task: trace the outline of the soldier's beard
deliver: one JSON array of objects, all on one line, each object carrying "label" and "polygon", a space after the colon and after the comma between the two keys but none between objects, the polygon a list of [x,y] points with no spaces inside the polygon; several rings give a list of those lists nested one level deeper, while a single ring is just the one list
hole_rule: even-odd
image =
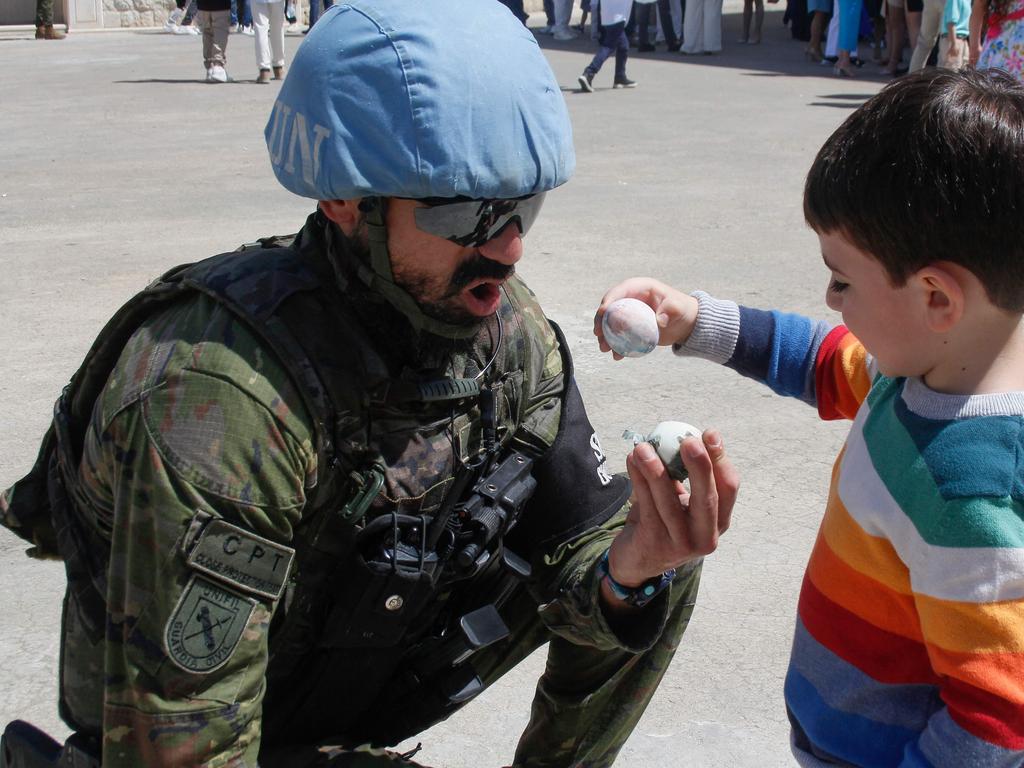
[{"label": "soldier's beard", "polygon": [[429,278],[412,275],[395,275],[395,282],[414,298],[424,313],[433,318],[449,324],[464,326],[483,325],[490,320],[470,313],[462,304],[459,298],[466,287],[476,280],[491,279],[503,282],[514,274],[515,266],[498,263],[479,254],[475,254],[457,267],[441,296],[433,300],[429,299],[431,292],[431,282]]},{"label": "soldier's beard", "polygon": [[[482,318],[469,312],[459,301],[459,294],[476,279],[492,279],[504,282],[515,273],[515,266],[502,264],[476,253],[457,266],[444,289],[435,288],[436,278],[409,270],[396,270],[392,260],[393,282],[413,298],[425,315],[441,322],[466,327],[487,325],[491,318]],[[356,226],[357,236],[349,239],[349,244],[356,258],[365,264],[370,264],[371,260],[365,216],[361,216]]]},{"label": "soldier's beard", "polygon": [[[477,254],[456,269],[441,300],[437,301],[424,300],[423,294],[427,292],[427,281],[405,280],[395,279],[396,283],[414,299],[426,315],[452,325],[479,326],[481,331],[495,321],[494,316],[482,318],[471,315],[459,306],[452,307],[455,298],[471,281],[482,278],[506,278],[514,274],[514,267],[499,264]],[[494,341],[487,333],[457,340],[425,332],[417,337],[410,336],[407,317],[389,303],[394,311],[382,314],[378,310],[372,310],[372,327],[375,334],[388,341],[397,351],[405,348],[400,354],[427,364],[439,364],[453,354],[469,352],[480,344],[489,345]],[[346,239],[350,254],[361,263],[370,265],[370,252],[364,237]],[[365,234],[365,227],[361,224],[358,231]]]}]

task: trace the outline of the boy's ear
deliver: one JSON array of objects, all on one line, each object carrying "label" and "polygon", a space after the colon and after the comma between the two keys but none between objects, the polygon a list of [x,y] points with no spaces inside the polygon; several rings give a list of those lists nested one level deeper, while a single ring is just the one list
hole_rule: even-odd
[{"label": "boy's ear", "polygon": [[964,315],[966,294],[958,273],[961,269],[955,265],[940,263],[935,263],[921,269],[911,278],[917,281],[925,300],[925,312],[928,325],[935,333],[945,333],[954,327]]},{"label": "boy's ear", "polygon": [[319,207],[324,214],[340,228],[345,235],[351,237],[356,229],[361,217],[359,206],[360,199],[351,199],[347,200],[337,200],[319,201]]}]

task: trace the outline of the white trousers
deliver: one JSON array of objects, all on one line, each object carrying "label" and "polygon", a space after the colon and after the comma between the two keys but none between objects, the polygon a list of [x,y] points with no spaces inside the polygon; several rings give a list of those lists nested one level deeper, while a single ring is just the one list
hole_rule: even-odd
[{"label": "white trousers", "polygon": [[829,24],[826,41],[825,55],[829,57],[838,57],[838,35],[839,19],[838,0],[833,4],[833,12]]},{"label": "white trousers", "polygon": [[284,2],[262,2],[258,0],[252,0],[252,12],[254,33],[256,61],[259,69],[265,70],[284,65]]},{"label": "white trousers", "polygon": [[718,52],[722,50],[721,35],[721,21],[723,0],[687,0],[684,15],[682,51],[690,54],[708,52]]},{"label": "white trousers", "polygon": [[[940,34],[945,31],[941,28],[946,2],[942,0],[924,0],[921,25],[909,67],[909,72],[915,72],[925,67],[928,58]],[[939,66],[945,66],[941,60]]]}]

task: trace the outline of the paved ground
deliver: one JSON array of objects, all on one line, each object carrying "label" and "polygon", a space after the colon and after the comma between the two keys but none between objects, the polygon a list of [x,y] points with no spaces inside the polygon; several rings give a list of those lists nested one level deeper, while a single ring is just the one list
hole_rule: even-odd
[{"label": "paved ground", "polygon": [[[777,5],[768,13],[762,46],[737,46],[738,5],[728,0],[722,55],[685,58],[663,53],[631,57],[629,74],[641,84],[635,91],[612,90],[610,62],[589,95],[575,93],[575,81],[594,50],[589,40],[560,44],[541,38],[573,116],[578,157],[576,179],[549,197],[545,212],[530,235],[521,271],[570,338],[589,412],[618,468],[628,446],[618,437],[625,427],[646,427],[668,418],[721,427],[745,480],[731,530],[707,565],[699,606],[669,675],[617,764],[624,766],[769,766],[789,764],[781,690],[802,569],[812,544],[842,426],[817,423],[814,412],[706,362],[677,360],[663,350],[644,359],[615,363],[598,353],[591,331],[591,316],[604,290],[626,275],[649,274],[688,289],[699,287],[752,305],[780,306],[822,317],[826,272],[801,214],[802,180],[816,150],[842,119],[883,84],[878,76],[842,81],[802,59],[802,43],[791,40]],[[0,485],[7,486],[29,468],[55,398],[103,322],[124,299],[169,266],[229,249],[256,236],[295,231],[312,206],[275,185],[261,134],[278,85],[256,86],[252,39],[232,35],[228,52],[233,85],[204,85],[199,40],[146,32],[78,34],[61,43],[41,43],[14,34],[0,40],[0,166],[0,435]],[[62,574],[60,564],[28,561],[15,537],[0,531],[0,722],[23,716],[62,734],[54,703]],[[508,763],[543,659],[539,654],[461,713],[425,736],[422,760],[454,768]],[[303,38],[288,37],[291,52]]]}]

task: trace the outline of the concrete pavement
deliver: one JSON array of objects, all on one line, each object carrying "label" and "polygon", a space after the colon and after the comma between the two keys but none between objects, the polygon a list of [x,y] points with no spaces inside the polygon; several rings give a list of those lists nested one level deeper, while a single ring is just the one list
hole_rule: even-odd
[{"label": "concrete pavement", "polygon": [[[637,90],[611,90],[612,62],[595,79],[595,94],[576,93],[576,79],[595,51],[589,39],[564,43],[539,38],[564,90],[574,124],[578,161],[576,178],[552,195],[528,240],[521,272],[571,341],[583,396],[614,467],[621,468],[628,444],[618,437],[626,427],[647,428],[667,418],[720,427],[744,481],[732,528],[707,563],[698,608],[666,680],[617,763],[622,766],[774,766],[790,764],[782,688],[800,581],[823,508],[830,467],[845,432],[844,424],[820,424],[812,410],[709,363],[676,359],[663,349],[643,359],[615,363],[599,353],[590,330],[601,293],[621,278],[642,273],[756,306],[775,306],[829,318],[823,299],[827,274],[801,212],[802,180],[818,147],[846,116],[884,83],[878,76],[842,81],[802,58],[802,43],[791,40],[779,6],[769,6],[762,46],[737,45],[739,3],[727,0],[722,55],[690,57],[662,53],[631,56],[629,71]],[[204,85],[199,39],[144,32],[74,34],[64,42],[37,42],[15,34],[0,40],[0,269],[0,436],[0,485],[7,486],[29,469],[55,398],[105,320],[131,294],[169,266],[205,257],[263,235],[296,231],[313,204],[283,191],[272,178],[261,134],[278,86],[257,86],[252,39],[232,34],[228,49],[231,85]],[[28,561],[19,540],[0,530],[0,721],[23,717],[63,735],[55,707],[57,636],[63,580],[60,564]],[[469,707],[422,737],[424,763],[455,768],[507,765],[527,715],[533,683],[544,663],[537,654]],[[302,38],[288,36],[289,57]]]}]

